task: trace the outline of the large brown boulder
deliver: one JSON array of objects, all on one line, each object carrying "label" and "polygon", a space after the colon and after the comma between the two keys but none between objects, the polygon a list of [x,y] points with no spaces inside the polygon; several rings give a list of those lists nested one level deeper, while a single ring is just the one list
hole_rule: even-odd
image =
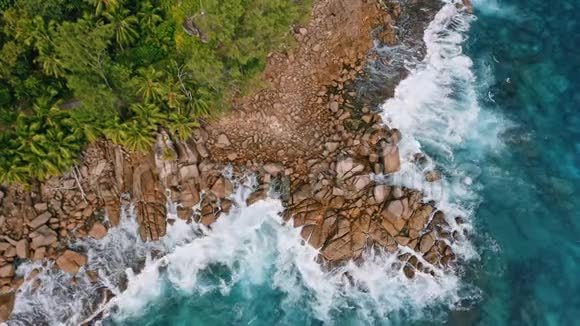
[{"label": "large brown boulder", "polygon": [[404,210],[404,206],[402,200],[395,200],[386,205],[382,212],[383,217],[384,217],[392,221],[395,221],[401,218]]},{"label": "large brown boulder", "polygon": [[182,166],[179,171],[179,173],[181,180],[197,179],[200,175],[198,168],[196,164],[192,164],[190,165]]},{"label": "large brown boulder", "polygon": [[65,272],[72,274],[76,274],[82,266],[86,265],[87,261],[87,257],[80,253],[70,250],[66,250],[62,255],[58,257],[57,262],[58,267]]},{"label": "large brown boulder", "polygon": [[105,237],[107,233],[107,229],[102,223],[98,222],[94,223],[89,232],[89,235],[94,238],[98,240],[99,240]]},{"label": "large brown boulder", "polygon": [[351,241],[349,236],[344,236],[346,237],[339,238],[333,241],[324,249],[323,254],[325,258],[331,261],[337,261],[349,258],[352,254],[352,246]]},{"label": "large brown boulder", "polygon": [[284,172],[284,166],[280,164],[270,163],[269,164],[265,164],[263,167],[264,169],[267,173],[275,176]]},{"label": "large brown boulder", "polygon": [[335,168],[337,176],[339,179],[347,177],[354,167],[354,163],[352,159],[351,158],[347,158],[340,161],[336,164],[336,168]]},{"label": "large brown boulder", "polygon": [[227,179],[224,177],[220,177],[214,184],[211,189],[211,193],[212,192],[219,198],[224,198],[230,195],[233,191],[233,186],[231,182]]},{"label": "large brown boulder", "polygon": [[406,222],[403,217],[404,209],[404,205],[402,200],[395,200],[386,205],[381,213],[383,220],[382,224],[387,230],[391,236],[397,235],[402,229],[405,226]]},{"label": "large brown boulder", "polygon": [[23,259],[28,258],[28,254],[29,246],[28,241],[25,239],[21,239],[21,240],[17,242],[15,247],[16,249],[16,254],[18,257]]},{"label": "large brown boulder", "polygon": [[415,210],[409,221],[409,226],[411,229],[419,231],[426,227],[429,218],[434,209],[432,206],[428,205],[424,205]]},{"label": "large brown boulder", "polygon": [[38,203],[34,205],[34,207],[35,211],[40,214],[46,212],[48,208],[48,204],[46,203]]},{"label": "large brown boulder", "polygon": [[376,203],[379,204],[383,203],[388,197],[390,193],[391,188],[385,185],[376,185],[373,190],[373,195]]},{"label": "large brown boulder", "polygon": [[46,247],[40,247],[36,249],[35,249],[33,254],[32,257],[32,261],[39,261],[45,258],[46,254]]},{"label": "large brown boulder", "polygon": [[436,171],[430,171],[425,174],[425,178],[427,182],[433,182],[437,181],[441,179],[441,175]]},{"label": "large brown boulder", "polygon": [[29,236],[32,240],[31,244],[31,248],[34,249],[44,246],[49,246],[57,242],[58,238],[56,232],[45,225],[44,225],[39,228],[30,234]]},{"label": "large brown boulder", "polygon": [[217,139],[217,141],[216,146],[222,148],[226,148],[232,145],[231,144],[231,143],[227,136],[224,134],[220,134]]},{"label": "large brown boulder", "polygon": [[384,166],[383,171],[384,174],[388,174],[396,172],[400,170],[400,166],[401,164],[399,150],[398,146],[389,144],[383,149],[382,157],[383,165]]},{"label": "large brown boulder", "polygon": [[184,188],[185,188],[180,194],[180,195],[179,199],[182,206],[190,208],[198,204],[200,200],[200,194],[197,188],[191,184],[187,184]]},{"label": "large brown boulder", "polygon": [[15,294],[14,292],[10,292],[8,293],[4,293],[0,294],[0,322],[4,322],[8,320],[9,319],[15,304]]},{"label": "large brown boulder", "polygon": [[0,278],[11,278],[13,275],[14,277],[15,268],[13,264],[9,263],[1,267],[0,268]]},{"label": "large brown boulder", "polygon": [[33,230],[45,224],[49,221],[52,216],[53,215],[49,212],[44,212],[28,223],[28,224],[32,230],[33,228]]},{"label": "large brown boulder", "polygon": [[253,192],[248,198],[246,201],[246,205],[249,206],[250,206],[257,202],[266,198],[267,198],[267,192],[263,190],[260,190]]}]

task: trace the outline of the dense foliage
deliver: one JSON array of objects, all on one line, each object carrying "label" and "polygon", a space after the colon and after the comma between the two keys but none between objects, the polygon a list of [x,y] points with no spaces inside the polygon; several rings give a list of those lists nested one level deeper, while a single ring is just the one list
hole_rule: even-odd
[{"label": "dense foliage", "polygon": [[0,0],[0,159],[0,183],[25,183],[34,178],[42,179],[66,170],[75,163],[83,146],[103,136],[134,151],[145,151],[151,148],[156,134],[162,125],[176,137],[188,138],[200,118],[214,115],[225,110],[229,99],[254,85],[259,72],[263,70],[268,52],[288,45],[291,26],[306,17],[312,0]]}]

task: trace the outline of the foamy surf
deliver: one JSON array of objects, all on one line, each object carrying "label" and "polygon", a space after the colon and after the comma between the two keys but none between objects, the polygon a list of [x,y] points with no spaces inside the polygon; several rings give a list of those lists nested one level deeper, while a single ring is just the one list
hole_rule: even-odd
[{"label": "foamy surf", "polygon": [[[109,303],[112,320],[121,325],[124,321],[138,318],[151,306],[164,300],[162,286],[183,295],[202,298],[209,293],[218,293],[223,297],[229,296],[233,288],[239,286],[247,287],[270,286],[272,290],[282,293],[284,298],[280,304],[290,314],[300,306],[314,319],[334,324],[339,313],[346,311],[355,312],[355,319],[364,323],[373,323],[397,318],[397,312],[413,312],[413,316],[419,319],[424,308],[441,303],[452,304],[458,301],[458,279],[455,275],[439,273],[436,277],[426,274],[418,273],[415,279],[409,280],[402,271],[396,255],[406,252],[402,249],[398,254],[370,253],[363,264],[351,263],[328,272],[317,262],[318,252],[303,241],[300,235],[300,230],[284,223],[280,215],[283,209],[280,201],[269,198],[248,207],[244,206],[245,198],[240,193],[244,190],[237,189],[237,207],[206,230],[204,236],[184,245],[177,246],[164,257],[147,265],[141,274],[129,279],[127,290]],[[218,280],[208,281],[206,272],[217,266],[228,271]],[[172,227],[189,227],[184,223],[180,226],[176,224]]]},{"label": "foamy surf", "polygon": [[[138,225],[130,208],[126,208],[121,217],[121,225],[110,230],[106,237],[98,241],[93,239],[86,239],[70,244],[74,248],[81,248],[87,250],[88,262],[75,277],[54,268],[46,262],[27,263],[18,267],[17,274],[29,280],[22,285],[17,296],[14,310],[9,325],[77,325],[99,307],[105,289],[116,295],[121,293],[120,285],[124,282],[126,268],[135,267],[143,262],[146,257],[159,244],[145,243],[140,240],[138,234]],[[88,270],[98,272],[98,279],[95,283],[84,273]]]},{"label": "foamy surf", "polygon": [[[104,318],[104,324],[121,324],[141,317],[153,307],[163,303],[168,292],[174,291],[191,298],[201,298],[212,293],[228,298],[233,288],[241,286],[247,288],[268,286],[270,290],[281,294],[280,308],[291,315],[298,307],[312,319],[334,324],[346,318],[357,324],[389,324],[411,318],[420,319],[429,307],[437,305],[454,305],[459,299],[459,278],[455,275],[438,271],[436,277],[418,272],[413,280],[409,280],[402,271],[396,255],[405,253],[405,247],[395,254],[380,252],[369,252],[363,264],[351,263],[331,271],[325,270],[317,261],[318,252],[303,241],[300,235],[301,230],[284,223],[280,215],[283,208],[279,200],[269,198],[246,208],[244,203],[250,192],[249,187],[239,185],[232,199],[237,203],[229,214],[221,217],[210,229],[178,220],[169,226],[167,235],[160,241],[153,243],[144,243],[139,240],[136,224],[132,210],[128,209],[120,227],[112,229],[102,241],[89,240],[78,244],[88,250],[89,264],[83,269],[98,270],[98,281],[94,283],[81,271],[74,281],[70,275],[45,267],[38,277],[43,284],[34,291],[34,282],[25,283],[16,303],[13,325],[45,324],[58,325],[75,325],[95,318]],[[218,267],[227,272],[217,280],[208,276],[209,271]],[[23,265],[18,271],[24,275],[41,265]],[[105,289],[115,295],[105,304],[102,294]]]},{"label": "foamy surf", "polygon": [[[409,250],[401,246],[398,253],[368,252],[362,264],[351,263],[330,271],[325,271],[317,261],[318,252],[301,239],[300,230],[284,223],[279,214],[283,208],[280,201],[268,198],[247,208],[244,203],[252,188],[250,184],[238,187],[232,199],[237,203],[228,214],[223,216],[209,229],[197,224],[188,224],[178,219],[168,227],[167,235],[156,243],[142,243],[138,237],[137,226],[132,210],[128,209],[120,227],[111,230],[105,238],[99,241],[86,240],[75,244],[88,250],[89,263],[76,278],[45,266],[38,276],[43,285],[35,290],[33,281],[24,284],[15,306],[13,325],[43,324],[60,325],[76,325],[95,316],[96,310],[107,323],[121,324],[141,318],[157,305],[162,305],[168,293],[176,292],[193,300],[202,300],[211,293],[227,298],[240,287],[249,292],[256,287],[267,287],[282,298],[278,304],[288,317],[292,314],[307,314],[309,319],[332,324],[394,324],[435,317],[434,307],[451,307],[475,293],[467,290],[456,272],[433,269],[435,276],[418,272],[413,280],[405,276],[396,256]],[[400,146],[403,160],[401,170],[391,181],[397,184],[423,190],[429,199],[437,200],[437,206],[445,212],[454,228],[471,228],[470,223],[458,227],[453,216],[469,217],[478,200],[474,187],[475,173],[456,160],[456,149],[473,140],[482,117],[475,94],[471,60],[461,52],[462,44],[472,16],[458,10],[450,0],[436,16],[425,33],[427,56],[396,89],[395,97],[384,104],[384,117],[388,124],[401,130],[404,136]],[[436,166],[444,170],[445,178],[436,184],[425,184],[423,172]],[[464,259],[471,259],[477,256],[468,240],[453,245],[453,250]],[[422,149],[433,158],[431,165],[421,168],[412,162],[413,155]],[[241,308],[236,319],[253,325],[260,316],[248,314]],[[19,267],[18,274],[27,275],[41,264],[30,264]],[[84,269],[98,271],[98,280],[94,283],[82,273]],[[105,288],[115,296],[105,304],[102,299]],[[251,301],[257,299],[247,292],[239,299]],[[210,272],[217,268],[224,270],[223,275]],[[175,212],[170,202],[168,212]],[[289,319],[284,324],[296,324]]]},{"label": "foamy surf", "polygon": [[[502,122],[496,117],[480,110],[478,99],[475,76],[472,70],[473,64],[470,58],[463,53],[463,44],[474,16],[456,6],[460,1],[449,0],[437,14],[426,30],[424,36],[426,55],[424,59],[395,90],[395,96],[387,101],[382,107],[382,114],[386,124],[401,131],[403,138],[399,144],[402,162],[400,171],[387,179],[392,183],[423,191],[427,200],[435,200],[438,208],[444,212],[451,227],[472,231],[471,217],[480,200],[477,192],[478,184],[477,179],[482,171],[477,163],[485,151],[500,147],[499,133]],[[454,252],[466,260],[477,258],[477,253],[468,239],[464,238],[452,245]],[[434,169],[440,171],[443,176],[441,180],[431,183],[425,181],[425,173]],[[427,163],[419,164],[415,156],[418,153],[424,153],[429,159]],[[455,220],[455,216],[460,216],[468,222],[459,226]],[[464,152],[469,152],[469,157],[464,156]]]}]

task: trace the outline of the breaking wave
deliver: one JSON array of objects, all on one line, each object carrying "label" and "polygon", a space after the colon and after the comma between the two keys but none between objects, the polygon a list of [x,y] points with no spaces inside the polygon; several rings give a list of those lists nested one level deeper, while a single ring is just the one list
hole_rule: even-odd
[{"label": "breaking wave", "polygon": [[[317,262],[318,252],[302,240],[299,230],[285,223],[279,215],[283,208],[279,200],[269,198],[248,207],[244,203],[253,186],[251,180],[238,186],[232,198],[236,205],[210,228],[194,223],[188,224],[170,215],[176,221],[168,227],[168,234],[158,242],[144,243],[139,238],[134,212],[127,207],[120,226],[112,230],[100,241],[84,240],[73,245],[88,251],[88,263],[75,278],[40,263],[21,265],[17,272],[21,275],[37,274],[36,279],[25,282],[18,296],[11,325],[76,325],[97,316],[104,325],[153,325],[186,323],[193,324],[245,324],[260,325],[365,324],[386,325],[407,323],[411,320],[444,318],[446,307],[452,307],[465,298],[477,296],[477,292],[461,282],[460,271],[447,272],[435,269],[435,276],[418,272],[413,280],[405,276],[397,259],[399,253],[369,252],[364,263],[353,263],[328,271]],[[456,8],[454,2],[448,0],[425,32],[426,56],[396,88],[395,97],[386,102],[382,109],[386,123],[402,131],[403,137],[401,143],[402,169],[388,181],[421,190],[444,211],[453,227],[470,231],[472,211],[479,202],[477,191],[477,151],[468,151],[474,156],[467,160],[462,153],[468,147],[486,148],[497,145],[497,136],[482,132],[500,121],[479,111],[470,59],[462,53],[462,44],[473,16]],[[466,260],[478,258],[467,237],[453,246],[454,251]],[[441,171],[445,178],[435,183],[423,183],[425,172],[435,168]],[[431,157],[427,166],[418,167],[413,158],[418,151]],[[455,223],[455,216],[465,217],[469,223],[460,226]],[[84,272],[89,270],[98,272],[96,280]]]}]

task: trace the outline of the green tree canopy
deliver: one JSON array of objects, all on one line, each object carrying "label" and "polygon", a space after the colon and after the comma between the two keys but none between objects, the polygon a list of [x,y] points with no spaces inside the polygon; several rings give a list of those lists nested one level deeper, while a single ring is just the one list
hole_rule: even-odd
[{"label": "green tree canopy", "polygon": [[80,152],[85,145],[104,136],[132,151],[149,151],[160,129],[168,130],[174,138],[188,139],[201,118],[210,118],[226,110],[232,97],[246,91],[256,84],[257,77],[265,66],[268,52],[291,46],[290,32],[294,24],[301,22],[310,10],[311,0],[0,0],[0,161],[0,183],[26,183],[34,178],[43,179],[67,170],[78,161]]}]

